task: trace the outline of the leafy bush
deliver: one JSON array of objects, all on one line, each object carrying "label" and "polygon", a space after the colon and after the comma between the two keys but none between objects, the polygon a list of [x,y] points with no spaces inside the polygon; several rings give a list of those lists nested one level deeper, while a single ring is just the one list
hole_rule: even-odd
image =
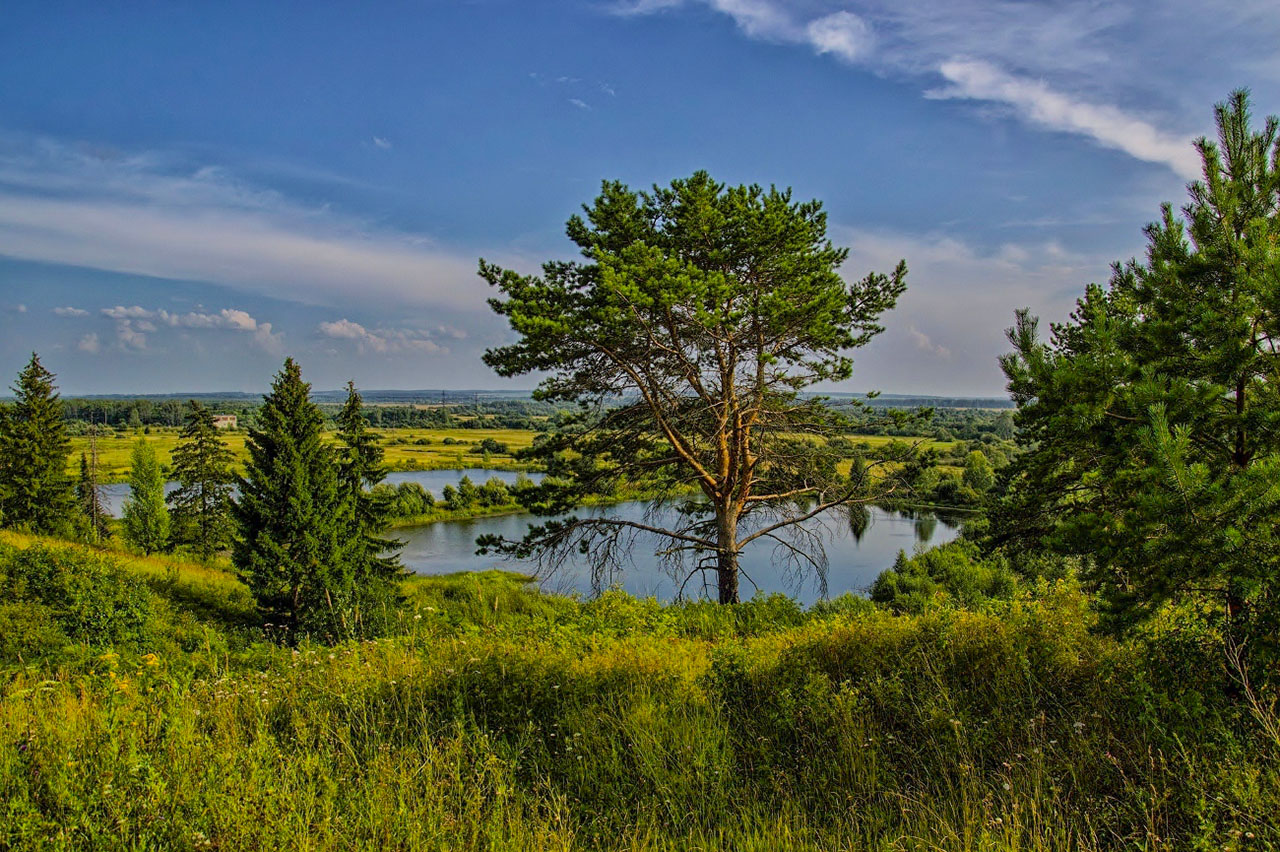
[{"label": "leafy bush", "polygon": [[909,557],[901,551],[893,567],[881,573],[872,586],[870,598],[896,612],[921,613],[941,605],[977,609],[994,600],[1009,600],[1017,587],[1016,575],[1000,557],[983,558],[972,542],[962,539]]},{"label": "leafy bush", "polygon": [[22,549],[0,545],[0,598],[28,606],[21,614],[10,612],[8,617],[39,633],[47,632],[47,626],[54,625],[71,640],[99,647],[116,646],[137,647],[146,640],[156,611],[152,594],[141,580],[114,561],[86,549],[49,547],[40,545]]}]

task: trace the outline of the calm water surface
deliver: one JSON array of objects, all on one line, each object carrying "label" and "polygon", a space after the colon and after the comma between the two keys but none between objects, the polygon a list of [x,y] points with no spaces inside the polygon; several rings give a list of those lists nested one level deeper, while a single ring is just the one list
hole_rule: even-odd
[{"label": "calm water surface", "polygon": [[[445,484],[456,486],[463,476],[468,476],[478,485],[495,476],[510,484],[515,482],[520,474],[516,472],[475,468],[474,469],[400,472],[388,473],[385,482],[394,485],[407,481],[417,482],[439,499]],[[128,484],[119,483],[99,486],[104,506],[110,515],[119,517],[130,490]],[[172,493],[178,487],[176,482],[167,482],[165,494]],[[527,473],[530,479],[538,481],[543,474],[537,473]]]},{"label": "calm water surface", "polygon": [[[880,572],[891,566],[899,552],[931,547],[953,540],[958,535],[958,525],[931,512],[903,513],[868,507],[868,522],[859,535],[845,518],[834,514],[821,523],[811,522],[805,526],[821,536],[829,562],[827,595],[833,597],[846,592],[864,592]],[[535,565],[491,556],[475,556],[475,540],[479,535],[494,534],[519,539],[537,519],[529,515],[510,515],[439,523],[393,530],[394,537],[406,543],[400,557],[407,568],[422,575],[495,568],[533,573]],[[755,541],[742,555],[744,598],[756,591],[789,593],[808,605],[822,597],[820,585],[811,577],[791,577],[781,566],[772,544]],[[643,532],[634,538],[626,561],[611,583],[637,596],[653,595],[665,601],[674,598],[680,583],[670,577],[654,555],[659,539]],[[481,469],[453,470],[398,472],[388,474],[387,483],[417,482],[438,498],[446,484],[455,486],[464,474],[479,484],[494,476],[512,484],[519,473]],[[552,591],[594,593],[588,565],[570,562],[542,580],[544,587]],[[641,501],[583,511],[627,520],[642,520],[649,506]],[[105,507],[118,517],[130,489],[124,484],[101,486]],[[687,597],[702,593],[702,586],[694,579],[685,588]],[[526,474],[536,481],[540,474]],[[167,483],[168,492],[177,484]]]},{"label": "calm water surface", "polygon": [[[883,569],[891,567],[898,553],[938,545],[955,539],[959,528],[930,512],[911,515],[870,507],[868,523],[858,536],[846,519],[834,515],[820,525],[810,523],[808,527],[821,535],[829,562],[827,595],[833,597],[846,592],[864,592]],[[494,556],[475,556],[475,539],[482,534],[498,534],[512,539],[521,537],[536,519],[526,514],[437,523],[394,530],[394,536],[406,544],[401,554],[405,566],[418,573],[433,574],[496,568],[534,573],[535,565]],[[822,589],[814,578],[788,576],[771,544],[757,540],[742,555],[742,595],[747,598],[756,591],[789,593],[807,606],[822,597]],[[610,583],[638,596],[652,595],[664,601],[674,598],[681,583],[670,577],[655,555],[660,539],[648,533],[638,533],[620,572]],[[560,566],[556,573],[541,579],[545,588],[552,591],[593,594],[591,572],[586,564],[579,561]],[[583,511],[602,516],[641,521],[648,507],[644,503],[632,502]],[[704,591],[696,578],[685,587],[685,596],[697,596]]]}]

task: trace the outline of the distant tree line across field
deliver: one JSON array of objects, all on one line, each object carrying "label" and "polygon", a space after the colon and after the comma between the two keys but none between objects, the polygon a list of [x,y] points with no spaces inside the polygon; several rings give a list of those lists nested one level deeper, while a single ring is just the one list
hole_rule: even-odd
[{"label": "distant tree line across field", "polygon": [[[829,398],[827,404],[856,423],[859,434],[902,437],[921,436],[944,440],[983,440],[987,435],[1006,441],[1014,436],[1012,410],[1004,410],[985,399],[910,397],[906,396],[874,397],[842,395]],[[558,426],[577,409],[573,405],[522,398],[486,399],[470,393],[455,392],[442,398],[437,392],[415,391],[411,392],[383,392],[398,401],[366,402],[362,415],[371,428],[465,429],[472,428],[529,429],[539,431]],[[262,398],[228,398],[223,395],[195,396],[183,398],[129,397],[75,397],[63,399],[63,415],[69,435],[85,435],[91,425],[133,430],[151,427],[180,428],[185,422],[188,400],[195,398],[213,415],[236,415],[240,429],[254,426]],[[331,392],[318,392],[312,398],[323,416],[325,428],[334,429],[342,404],[328,401]],[[896,421],[883,417],[886,410],[903,411],[914,416]]]}]

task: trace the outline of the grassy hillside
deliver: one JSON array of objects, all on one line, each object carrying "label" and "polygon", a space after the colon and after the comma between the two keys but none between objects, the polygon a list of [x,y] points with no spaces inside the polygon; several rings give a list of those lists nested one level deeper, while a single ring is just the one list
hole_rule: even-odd
[{"label": "grassy hillside", "polygon": [[[899,617],[850,596],[806,611],[780,596],[726,608],[703,603],[664,607],[614,592],[591,602],[540,594],[519,577],[498,572],[412,580],[393,636],[326,647],[271,645],[234,576],[217,567],[101,553],[6,533],[0,537],[0,635],[8,636],[0,668],[0,848],[189,849],[903,849],[1272,849],[1280,845],[1280,743],[1268,742],[1214,659],[1212,636],[1171,630],[1122,643],[1090,634],[1086,603],[1068,579],[979,612],[946,609]],[[93,639],[95,593],[130,601],[146,618],[112,644]],[[60,565],[54,586],[72,591],[42,598],[20,582],[37,565]],[[59,641],[17,656],[15,635],[38,639],[41,629]],[[67,580],[88,573],[104,579],[90,588]]]}]

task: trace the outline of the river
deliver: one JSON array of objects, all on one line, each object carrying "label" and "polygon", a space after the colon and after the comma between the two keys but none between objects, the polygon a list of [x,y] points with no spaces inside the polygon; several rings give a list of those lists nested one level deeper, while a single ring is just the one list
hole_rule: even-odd
[{"label": "river", "polygon": [[[928,511],[906,513],[868,507],[867,525],[857,534],[846,517],[833,514],[825,522],[811,522],[805,526],[820,537],[828,558],[827,596],[865,591],[881,571],[891,566],[899,552],[931,547],[954,539],[959,532],[955,522]],[[494,568],[533,572],[531,565],[490,556],[475,556],[475,539],[482,534],[496,534],[518,539],[536,519],[524,513],[397,528],[390,535],[405,543],[400,555],[405,566],[416,573],[435,574]],[[742,594],[747,598],[756,591],[789,593],[807,606],[822,597],[820,586],[812,575],[793,576],[781,568],[773,545],[756,541],[742,554]],[[655,555],[657,538],[642,532],[634,540],[620,574],[611,583],[637,596],[653,595],[664,601],[672,599],[680,585],[665,572]],[[446,484],[456,485],[462,474],[481,484],[493,475],[513,483],[519,474],[514,472],[471,469],[391,473],[386,480],[393,484],[406,481],[417,482],[438,497]],[[589,567],[574,560],[543,579],[544,587],[551,591],[593,593]],[[640,521],[648,507],[644,502],[630,502],[583,511],[606,517]],[[102,486],[104,505],[117,516],[129,491],[127,485]],[[685,594],[692,597],[704,591],[696,580],[686,585]]]}]

